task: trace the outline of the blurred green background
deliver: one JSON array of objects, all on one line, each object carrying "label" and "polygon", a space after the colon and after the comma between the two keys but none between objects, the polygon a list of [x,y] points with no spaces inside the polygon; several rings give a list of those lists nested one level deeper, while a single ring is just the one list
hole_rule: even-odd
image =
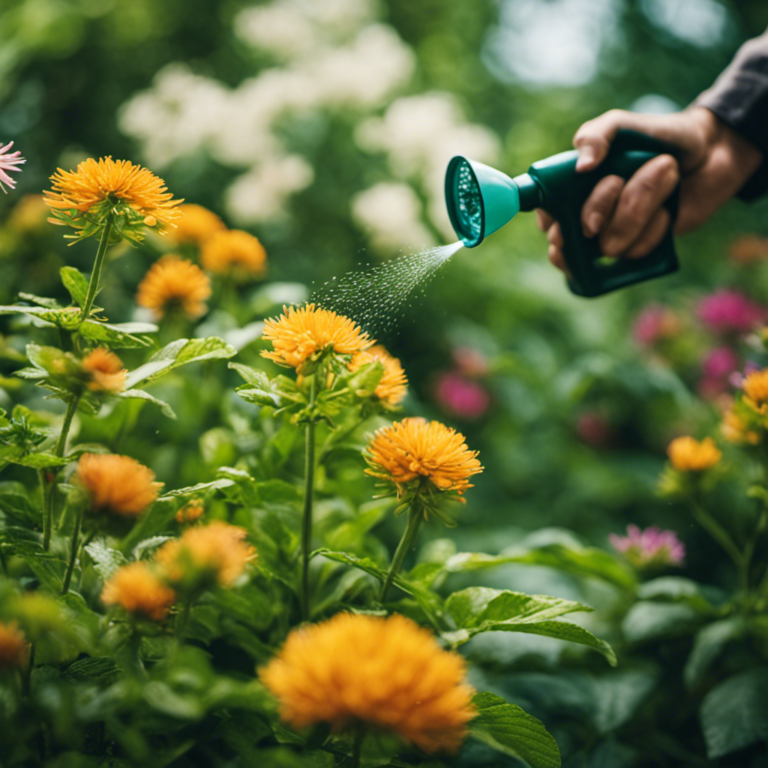
[{"label": "blurred green background", "polygon": [[[654,112],[681,109],[712,82],[742,42],[768,25],[768,6],[760,0],[505,0],[498,2],[418,0],[276,0],[264,3],[194,0],[5,0],[0,15],[0,139],[13,141],[27,159],[16,190],[0,198],[3,303],[22,290],[47,295],[57,290],[57,268],[66,261],[88,271],[94,253],[90,242],[66,249],[59,229],[26,229],[13,209],[23,195],[42,191],[56,167],[71,168],[84,157],[110,155],[144,164],[164,179],[175,196],[210,207],[232,226],[247,229],[263,240],[269,255],[269,283],[304,283],[310,290],[339,274],[454,239],[444,211],[441,174],[449,157],[458,151],[516,174],[538,159],[567,148],[580,123],[612,107]],[[522,530],[547,525],[568,526],[598,546],[629,522],[677,527],[684,540],[701,536],[679,512],[656,499],[654,485],[670,437],[715,423],[716,408],[695,398],[704,355],[721,342],[700,329],[666,355],[642,349],[632,338],[632,321],[646,304],[665,303],[695,326],[695,301],[714,288],[741,287],[757,301],[765,298],[768,279],[760,265],[738,266],[728,256],[729,243],[744,233],[768,234],[768,200],[748,206],[734,201],[698,232],[678,241],[682,269],[677,275],[595,300],[575,299],[546,259],[546,243],[531,216],[521,216],[473,252],[461,250],[403,310],[383,341],[403,362],[412,384],[406,411],[441,419],[463,431],[486,465],[455,534],[463,547],[498,551]],[[213,410],[203,424],[191,417],[155,426],[155,415],[143,415],[133,439],[164,480],[178,486],[215,468],[189,456],[203,430],[219,426]],[[117,259],[106,284],[115,321],[134,317],[133,291],[156,254],[152,244]],[[265,307],[263,288],[245,289],[249,322]],[[709,544],[691,554],[691,569],[706,565]],[[257,344],[241,353],[256,360]]]}]

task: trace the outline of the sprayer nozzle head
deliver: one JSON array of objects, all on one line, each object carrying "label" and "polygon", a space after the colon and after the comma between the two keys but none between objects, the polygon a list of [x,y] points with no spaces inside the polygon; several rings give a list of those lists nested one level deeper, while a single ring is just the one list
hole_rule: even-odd
[{"label": "sprayer nozzle head", "polygon": [[449,163],[446,174],[445,187],[446,200],[449,215],[452,225],[466,247],[470,248],[479,245],[484,237],[484,222],[485,216],[481,189],[476,175],[469,161],[465,157],[455,156]]}]

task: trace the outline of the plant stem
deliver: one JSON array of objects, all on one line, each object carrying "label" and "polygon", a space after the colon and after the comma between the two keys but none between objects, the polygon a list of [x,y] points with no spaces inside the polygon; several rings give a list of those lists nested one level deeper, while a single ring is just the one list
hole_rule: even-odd
[{"label": "plant stem", "polygon": [[696,500],[692,500],[691,507],[694,516],[698,523],[715,539],[731,558],[739,571],[740,586],[743,586],[745,574],[744,572],[745,558],[739,548],[728,533]]},{"label": "plant stem", "polygon": [[104,225],[88,287],[86,297],[82,309],[81,316],[83,320],[88,319],[92,307],[97,293],[104,261],[109,242],[110,235],[113,221],[113,213],[111,210],[107,216]]},{"label": "plant stem", "polygon": [[[43,490],[44,511],[43,518],[43,548],[46,552],[49,548],[52,528],[54,500],[57,482],[55,472],[50,487],[45,481],[43,469],[40,474]],[[65,451],[68,434],[81,397],[77,394],[68,402],[63,424],[54,452],[56,456],[62,457]]]},{"label": "plant stem", "polygon": [[183,602],[182,610],[177,619],[175,627],[175,631],[177,642],[180,643],[181,641],[189,619],[193,600],[189,597]]},{"label": "plant stem", "polygon": [[70,557],[62,588],[62,595],[66,595],[69,589],[72,575],[79,548],[79,537],[83,516],[83,508],[79,506],[76,513],[75,523],[72,535],[70,553]]},{"label": "plant stem", "polygon": [[379,601],[383,602],[386,596],[387,592],[395,577],[399,573],[406,555],[410,549],[423,519],[423,512],[419,503],[417,495],[409,508],[406,528],[396,550],[379,597]]},{"label": "plant stem", "polygon": [[[305,490],[302,522],[301,545],[301,571],[300,598],[302,619],[306,621],[310,620],[309,579],[309,568],[312,533],[312,521],[314,486],[315,452],[315,425],[314,418],[312,414],[305,430]],[[314,406],[316,394],[316,379],[318,371],[311,377],[310,390],[309,409]]]},{"label": "plant stem", "polygon": [[365,735],[364,727],[358,726],[355,730],[352,747],[352,759],[351,768],[359,768],[360,764],[362,743]]}]

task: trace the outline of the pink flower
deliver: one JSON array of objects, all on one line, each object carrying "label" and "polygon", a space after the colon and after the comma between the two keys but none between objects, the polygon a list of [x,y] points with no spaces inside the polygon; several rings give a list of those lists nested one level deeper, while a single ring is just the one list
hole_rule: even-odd
[{"label": "pink flower", "polygon": [[589,411],[581,414],[578,419],[577,426],[577,433],[584,442],[596,448],[606,447],[611,442],[612,432],[609,422],[601,415],[594,411]]},{"label": "pink flower", "polygon": [[635,319],[633,330],[633,338],[640,346],[651,346],[660,339],[672,337],[680,331],[681,325],[679,318],[671,309],[660,305],[649,305],[642,310]]},{"label": "pink flower", "polygon": [[435,395],[436,399],[443,409],[454,416],[465,419],[478,419],[484,415],[490,404],[490,395],[480,384],[457,373],[449,372],[440,375],[435,386]]},{"label": "pink flower", "polygon": [[26,162],[25,158],[21,157],[18,150],[10,154],[5,154],[13,147],[13,142],[10,142],[5,146],[0,145],[0,187],[7,195],[7,191],[3,185],[5,184],[12,189],[15,189],[16,181],[8,175],[7,171],[14,171],[18,172],[21,170],[18,166]]},{"label": "pink flower", "polygon": [[641,531],[637,526],[630,524],[627,528],[627,536],[623,537],[610,533],[609,540],[614,549],[623,554],[632,565],[639,569],[668,566],[681,566],[685,557],[685,546],[678,540],[676,532],[669,530],[660,530],[656,527],[650,527]]},{"label": "pink flower", "polygon": [[765,321],[768,316],[768,310],[737,291],[729,290],[721,290],[701,300],[697,308],[697,313],[702,322],[716,332],[726,333],[730,332],[745,333],[750,331],[756,326]]},{"label": "pink flower", "polygon": [[700,396],[705,399],[713,399],[728,390],[729,377],[738,369],[739,361],[736,355],[729,347],[722,346],[711,350],[702,363],[702,379],[698,388]]}]

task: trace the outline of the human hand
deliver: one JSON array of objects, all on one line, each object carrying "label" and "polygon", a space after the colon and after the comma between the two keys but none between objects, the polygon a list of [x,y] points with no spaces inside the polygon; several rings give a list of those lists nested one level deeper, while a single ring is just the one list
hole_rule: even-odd
[{"label": "human hand", "polygon": [[[599,237],[600,250],[605,256],[639,258],[651,252],[662,239],[669,226],[671,216],[662,204],[680,182],[679,208],[673,232],[680,235],[698,227],[738,191],[762,163],[761,152],[719,120],[706,108],[694,107],[681,112],[667,115],[649,115],[613,110],[583,124],[574,136],[574,145],[579,153],[576,168],[577,172],[593,171],[605,157],[619,128],[631,129],[668,142],[679,149],[679,161],[665,153],[645,163],[627,182],[617,175],[607,175],[597,184],[582,208],[582,226],[585,237]],[[546,211],[536,210],[538,226],[548,234],[550,262],[567,273],[563,253],[564,242],[559,224]]]}]

